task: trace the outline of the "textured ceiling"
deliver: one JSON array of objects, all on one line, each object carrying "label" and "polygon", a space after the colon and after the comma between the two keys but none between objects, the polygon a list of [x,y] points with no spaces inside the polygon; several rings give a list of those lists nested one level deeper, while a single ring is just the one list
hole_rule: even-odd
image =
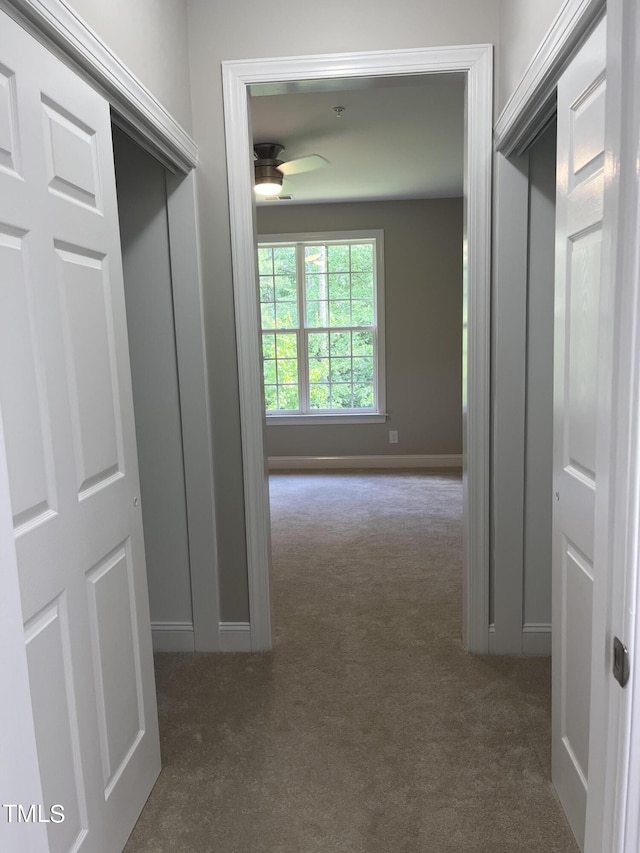
[{"label": "textured ceiling", "polygon": [[[286,146],[279,159],[286,160],[315,153],[330,161],[323,169],[285,178],[283,193],[293,195],[293,202],[271,201],[258,203],[267,204],[447,197],[463,195],[464,78],[457,74],[430,74],[432,75],[290,84],[268,84],[252,87],[250,108],[254,142],[278,142]],[[345,107],[338,119],[334,106]]]}]

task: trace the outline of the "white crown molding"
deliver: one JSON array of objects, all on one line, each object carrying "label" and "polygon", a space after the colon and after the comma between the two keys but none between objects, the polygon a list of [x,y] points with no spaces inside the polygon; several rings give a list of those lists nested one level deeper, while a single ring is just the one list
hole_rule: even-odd
[{"label": "white crown molding", "polygon": [[520,81],[501,113],[495,125],[494,139],[496,150],[505,156],[522,153],[541,131],[555,112],[555,96],[558,79],[583,41],[605,11],[606,0],[566,0]]},{"label": "white crown molding", "polygon": [[59,53],[82,71],[85,77],[105,95],[115,112],[114,120],[172,171],[187,173],[197,164],[198,152],[195,142],[159,102],[86,23],[62,0],[0,0],[0,7],[42,40],[55,47]]},{"label": "white crown molding", "polygon": [[461,454],[449,454],[446,455],[361,455],[329,457],[307,456],[269,457],[268,463],[269,470],[319,470],[342,469],[405,469],[409,468],[426,469],[462,469],[463,458]]},{"label": "white crown molding", "polygon": [[251,636],[253,650],[271,649],[269,509],[264,446],[262,392],[255,279],[255,240],[248,98],[251,85],[260,83],[454,72],[467,74],[467,262],[464,279],[468,321],[465,445],[468,450],[464,483],[468,535],[465,542],[465,645],[471,652],[486,653],[488,646],[489,582],[489,401],[490,397],[489,332],[492,135],[493,57],[491,45],[471,45],[425,49],[337,54],[222,62],[222,68],[233,268],[234,297],[239,376]]}]

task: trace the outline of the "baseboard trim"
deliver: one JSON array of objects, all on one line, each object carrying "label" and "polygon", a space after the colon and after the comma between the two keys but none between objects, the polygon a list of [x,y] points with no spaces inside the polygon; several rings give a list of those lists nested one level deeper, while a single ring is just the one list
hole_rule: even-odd
[{"label": "baseboard trim", "polygon": [[158,652],[193,652],[195,649],[195,641],[193,624],[185,622],[151,622],[153,651]]},{"label": "baseboard trim", "polygon": [[552,650],[552,628],[551,624],[545,623],[528,623],[523,626],[522,643],[523,656],[551,656]]},{"label": "baseboard trim", "polygon": [[[515,654],[525,656],[551,656],[552,650],[552,626],[548,623],[526,623],[522,629],[522,637],[521,652],[512,652]],[[489,627],[489,655],[496,654],[495,633],[495,624],[491,623]]]},{"label": "baseboard trim", "polygon": [[251,627],[249,622],[219,622],[219,648],[221,652],[251,652]]},{"label": "baseboard trim", "polygon": [[461,454],[450,454],[448,455],[382,455],[325,457],[319,456],[293,456],[269,457],[268,462],[269,470],[343,469],[373,469],[406,468],[437,469],[451,468],[458,469],[462,467],[463,458]]}]

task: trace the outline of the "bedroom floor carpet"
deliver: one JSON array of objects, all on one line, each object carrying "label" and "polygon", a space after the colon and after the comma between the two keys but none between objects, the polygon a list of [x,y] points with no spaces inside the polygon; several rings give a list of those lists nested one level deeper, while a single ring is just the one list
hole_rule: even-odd
[{"label": "bedroom floor carpet", "polygon": [[444,853],[462,851],[574,853],[577,849],[550,782],[550,660],[468,656],[461,644],[461,481],[455,472],[314,472],[271,475],[275,649],[269,654],[159,654],[156,660],[163,770],[126,848],[126,853]]}]

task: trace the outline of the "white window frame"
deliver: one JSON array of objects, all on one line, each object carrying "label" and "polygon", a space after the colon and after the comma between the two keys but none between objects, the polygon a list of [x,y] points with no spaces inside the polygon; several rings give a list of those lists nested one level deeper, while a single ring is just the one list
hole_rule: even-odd
[{"label": "white window frame", "polygon": [[[374,241],[375,293],[374,364],[374,387],[376,406],[371,410],[310,411],[289,413],[265,411],[267,425],[336,424],[384,423],[387,419],[386,406],[384,258],[384,232],[380,229],[350,231],[329,231],[277,234],[259,234],[257,240],[257,247],[287,246],[317,242],[341,242]],[[298,259],[297,277],[299,306],[298,343],[298,370],[300,394],[303,389],[308,397],[306,333],[322,330],[305,327],[304,268],[300,269],[300,263]],[[290,332],[295,330],[274,328],[273,332]],[[263,333],[271,330],[263,330],[260,322],[260,341]]]}]

